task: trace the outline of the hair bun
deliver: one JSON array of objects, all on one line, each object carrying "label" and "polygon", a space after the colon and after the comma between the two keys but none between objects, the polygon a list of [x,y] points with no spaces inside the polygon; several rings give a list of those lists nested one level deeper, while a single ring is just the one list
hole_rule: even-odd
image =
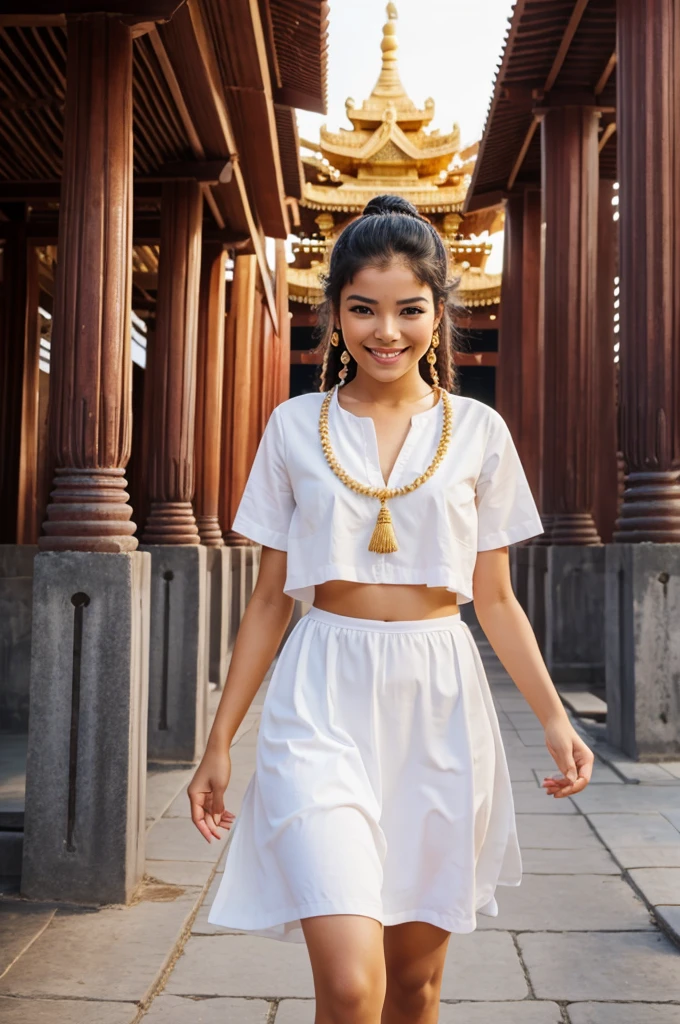
[{"label": "hair bun", "polygon": [[395,213],[413,217],[418,219],[422,219],[416,207],[402,197],[391,194],[385,194],[372,198],[365,207],[361,216],[377,216]]}]

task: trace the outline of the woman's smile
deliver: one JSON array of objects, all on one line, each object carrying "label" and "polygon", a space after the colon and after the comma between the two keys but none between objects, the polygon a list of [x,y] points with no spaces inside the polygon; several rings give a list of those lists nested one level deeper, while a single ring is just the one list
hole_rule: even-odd
[{"label": "woman's smile", "polygon": [[397,362],[400,356],[407,351],[410,346],[403,346],[391,348],[385,348],[364,346],[377,363],[384,364]]}]

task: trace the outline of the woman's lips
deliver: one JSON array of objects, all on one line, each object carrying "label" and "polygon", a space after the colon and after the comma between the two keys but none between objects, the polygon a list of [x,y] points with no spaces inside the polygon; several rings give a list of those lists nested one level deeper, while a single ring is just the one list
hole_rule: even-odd
[{"label": "woman's lips", "polygon": [[381,365],[388,365],[397,362],[399,358],[407,349],[407,348],[385,350],[373,349],[367,347],[366,349],[375,361]]}]

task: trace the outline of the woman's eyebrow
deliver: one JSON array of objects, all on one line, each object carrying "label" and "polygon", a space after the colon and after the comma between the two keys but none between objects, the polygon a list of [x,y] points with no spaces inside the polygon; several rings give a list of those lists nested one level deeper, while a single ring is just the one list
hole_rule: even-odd
[{"label": "woman's eyebrow", "polygon": [[427,303],[428,299],[420,295],[415,297],[397,301],[397,305],[403,305],[416,302],[420,302]]},{"label": "woman's eyebrow", "polygon": [[347,297],[347,301],[352,300],[357,300],[365,302],[373,305],[377,305],[379,301],[356,294],[352,294]]}]

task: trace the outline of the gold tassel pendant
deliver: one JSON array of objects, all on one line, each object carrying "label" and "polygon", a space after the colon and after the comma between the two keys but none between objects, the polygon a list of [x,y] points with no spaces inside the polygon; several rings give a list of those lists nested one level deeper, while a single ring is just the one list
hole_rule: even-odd
[{"label": "gold tassel pendant", "polygon": [[392,523],[391,514],[385,503],[385,499],[381,499],[381,505],[378,513],[376,525],[371,538],[368,549],[370,551],[380,553],[390,553],[398,550],[398,546]]}]

